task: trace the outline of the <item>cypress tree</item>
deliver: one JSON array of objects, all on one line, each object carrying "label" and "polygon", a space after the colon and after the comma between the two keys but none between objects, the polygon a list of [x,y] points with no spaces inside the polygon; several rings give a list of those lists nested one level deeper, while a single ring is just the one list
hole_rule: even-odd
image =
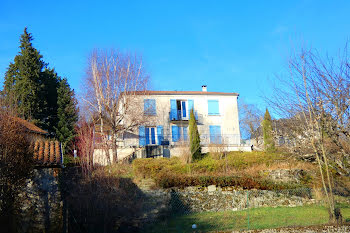
[{"label": "cypress tree", "polygon": [[66,154],[68,150],[72,141],[75,136],[75,126],[78,119],[78,115],[77,102],[75,98],[74,90],[71,89],[66,79],[60,80],[59,85],[57,92],[57,102],[58,108],[57,110],[58,124],[56,128],[56,135],[59,140],[62,144],[62,152]]},{"label": "cypress tree", "polygon": [[202,157],[200,141],[200,136],[199,134],[197,125],[193,109],[192,108],[190,112],[189,129],[190,148],[193,162],[195,160],[201,159]]},{"label": "cypress tree", "polygon": [[270,152],[274,152],[275,150],[275,146],[272,129],[272,122],[271,117],[267,108],[266,109],[266,113],[265,111],[264,119],[262,123],[263,131],[263,135],[265,151]]},{"label": "cypress tree", "polygon": [[18,112],[20,116],[26,119],[31,119],[36,125],[42,126],[44,117],[43,114],[43,108],[44,100],[41,95],[43,86],[42,77],[42,71],[47,65],[42,59],[42,55],[33,47],[32,42],[33,38],[30,32],[29,34],[26,27],[20,39],[20,53],[14,58],[14,63],[10,63],[5,75],[4,90],[7,101],[10,101],[17,106]]}]

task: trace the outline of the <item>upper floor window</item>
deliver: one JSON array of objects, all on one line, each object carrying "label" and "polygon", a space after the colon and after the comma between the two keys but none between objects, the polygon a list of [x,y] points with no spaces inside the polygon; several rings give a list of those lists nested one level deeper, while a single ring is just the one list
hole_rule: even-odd
[{"label": "upper floor window", "polygon": [[156,115],[156,100],[154,99],[144,99],[144,114],[147,115]]},{"label": "upper floor window", "polygon": [[208,100],[208,115],[220,115],[219,110],[219,101],[217,100]]}]

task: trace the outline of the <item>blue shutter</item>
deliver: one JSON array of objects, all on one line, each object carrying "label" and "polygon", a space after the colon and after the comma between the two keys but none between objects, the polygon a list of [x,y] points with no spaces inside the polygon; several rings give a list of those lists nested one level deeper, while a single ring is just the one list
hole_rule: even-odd
[{"label": "blue shutter", "polygon": [[188,140],[188,128],[187,127],[183,127],[183,140],[186,141]]},{"label": "blue shutter", "polygon": [[185,118],[186,118],[187,114],[186,107],[186,103],[184,100],[182,103],[182,117]]},{"label": "blue shutter", "polygon": [[152,127],[151,130],[151,144],[156,144],[155,132],[155,128]]},{"label": "blue shutter", "polygon": [[210,139],[210,143],[219,144],[221,144],[221,126],[217,126],[211,125],[210,127],[209,125]]},{"label": "blue shutter", "polygon": [[149,100],[148,99],[144,99],[144,114],[147,115],[148,115],[149,109],[150,108],[149,104]]},{"label": "blue shutter", "polygon": [[179,129],[179,127],[175,125],[173,126],[172,127],[172,140],[173,142],[177,142],[179,139],[180,134]]},{"label": "blue shutter", "polygon": [[156,115],[156,100],[154,99],[144,99],[144,114],[147,115]]},{"label": "blue shutter", "polygon": [[157,126],[157,133],[158,141],[158,145],[161,145],[161,143],[163,140],[163,126],[159,125],[161,126]]},{"label": "blue shutter", "polygon": [[169,120],[177,120],[177,110],[176,101],[175,99],[171,99],[170,102],[170,117],[171,119]]},{"label": "blue shutter", "polygon": [[145,129],[145,133],[146,145],[150,144],[149,135],[149,129],[147,126]]},{"label": "blue shutter", "polygon": [[145,136],[145,128],[144,126],[140,126],[139,129],[139,144],[140,146],[144,146],[146,145]]},{"label": "blue shutter", "polygon": [[208,100],[208,115],[219,115],[219,101],[217,100]]}]

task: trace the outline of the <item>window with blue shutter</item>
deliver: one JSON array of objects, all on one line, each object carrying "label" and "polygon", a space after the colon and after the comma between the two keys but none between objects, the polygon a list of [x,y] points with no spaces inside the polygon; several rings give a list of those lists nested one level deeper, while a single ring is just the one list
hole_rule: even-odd
[{"label": "window with blue shutter", "polygon": [[176,101],[175,99],[171,99],[170,102],[170,120],[178,120],[177,117],[178,119],[177,114],[177,108]]},{"label": "window with blue shutter", "polygon": [[179,130],[180,128],[178,126],[174,125],[172,127],[172,141],[175,142],[179,141],[180,135],[180,130]]},{"label": "window with blue shutter", "polygon": [[147,115],[156,115],[156,100],[154,99],[144,99],[144,114]]},{"label": "window with blue shutter", "polygon": [[210,127],[209,125],[210,139],[210,143],[217,144],[221,144],[221,126],[211,125]]},{"label": "window with blue shutter", "polygon": [[145,128],[144,126],[140,126],[139,129],[139,144],[140,146],[144,146],[146,145],[145,134]]},{"label": "window with blue shutter", "polygon": [[161,145],[161,143],[164,139],[163,132],[163,126],[159,125],[161,126],[157,126],[157,133],[158,141],[158,145]]},{"label": "window with blue shutter", "polygon": [[221,114],[219,112],[219,101],[217,100],[208,100],[208,115],[217,115]]}]

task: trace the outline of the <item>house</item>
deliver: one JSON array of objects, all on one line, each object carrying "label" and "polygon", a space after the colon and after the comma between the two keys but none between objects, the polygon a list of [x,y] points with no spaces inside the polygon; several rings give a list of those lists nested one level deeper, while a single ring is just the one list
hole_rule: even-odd
[{"label": "house", "polygon": [[[228,151],[250,151],[252,147],[241,145],[237,101],[239,94],[235,93],[215,92],[208,92],[206,86],[202,86],[202,91],[158,91],[136,92],[132,93],[139,99],[138,103],[141,105],[143,118],[147,119],[132,132],[125,133],[118,143],[118,159],[132,155],[138,157],[148,157],[161,156],[168,157],[181,155],[181,149],[188,141],[190,110],[193,109],[197,123],[202,145],[202,150],[204,153],[209,151],[213,148],[220,147]],[[104,164],[102,152],[101,150],[94,153],[94,158],[95,162]]]}]

